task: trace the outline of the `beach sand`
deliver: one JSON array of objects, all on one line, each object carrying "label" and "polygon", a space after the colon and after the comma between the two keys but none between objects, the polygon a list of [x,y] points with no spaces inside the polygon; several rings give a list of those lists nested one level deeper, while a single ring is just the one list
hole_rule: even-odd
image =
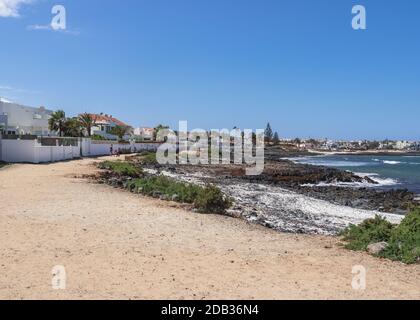
[{"label": "beach sand", "polygon": [[[94,158],[44,165],[14,165],[0,170],[0,299],[309,299],[420,299],[420,265],[407,266],[400,263],[377,259],[366,254],[347,251],[339,246],[339,239],[335,237],[286,234],[248,223],[244,220],[215,215],[202,215],[185,210],[179,205],[148,198],[103,185],[94,184],[78,176],[95,173]],[[357,291],[352,289],[352,267],[361,264],[367,269],[366,290]],[[52,290],[52,268],[57,265],[64,265],[67,277],[65,290]]]}]

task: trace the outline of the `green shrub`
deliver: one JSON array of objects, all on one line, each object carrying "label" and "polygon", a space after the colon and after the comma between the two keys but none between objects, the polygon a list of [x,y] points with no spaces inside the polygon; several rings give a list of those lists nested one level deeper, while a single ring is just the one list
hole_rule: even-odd
[{"label": "green shrub", "polygon": [[144,165],[153,165],[158,163],[156,157],[156,153],[150,152],[142,152],[140,155],[140,163]]},{"label": "green shrub", "polygon": [[125,176],[135,178],[141,177],[142,175],[142,169],[129,162],[113,161],[106,161],[99,164],[98,167],[101,169],[109,170],[116,174],[120,176]]},{"label": "green shrub", "polygon": [[408,214],[401,224],[394,228],[388,243],[389,245],[380,255],[383,257],[404,262],[408,264],[417,262],[420,258],[420,208],[417,208]]},{"label": "green shrub", "polygon": [[199,193],[194,202],[194,207],[201,212],[210,213],[224,213],[226,209],[228,209],[232,204],[231,200],[223,194],[219,188],[210,185],[205,188]]},{"label": "green shrub", "polygon": [[97,141],[115,141],[117,140],[109,139],[108,139],[100,135],[96,134],[95,134],[91,136],[91,139]]},{"label": "green shrub", "polygon": [[139,179],[134,180],[130,182],[127,186],[130,190],[139,192],[146,195],[155,196],[166,196],[169,200],[173,200],[178,202],[187,203],[193,203],[199,192],[201,191],[199,186],[175,181],[174,180],[164,176],[155,176],[151,177],[146,177]]},{"label": "green shrub", "polygon": [[153,176],[136,179],[128,183],[127,187],[130,191],[142,193],[142,194],[157,197],[163,197],[167,199],[183,203],[193,204],[198,211],[204,213],[224,213],[225,211],[231,204],[230,200],[215,186],[208,186],[204,188],[193,184],[179,182],[164,176]]},{"label": "green shrub", "polygon": [[420,259],[420,208],[416,208],[411,211],[403,220],[399,225],[395,226],[384,219],[378,216],[373,219],[368,219],[358,226],[353,225],[342,232],[343,240],[347,242],[345,246],[347,249],[363,251],[371,244],[381,242],[388,242],[388,247],[378,255],[392,260],[400,261],[409,264],[418,262]]},{"label": "green shrub", "polygon": [[366,250],[368,245],[374,243],[383,242],[387,242],[390,238],[393,227],[393,225],[385,219],[377,215],[374,219],[370,219],[366,220],[361,224],[357,226],[352,225],[342,232],[342,236],[347,243],[346,248],[352,250]]}]

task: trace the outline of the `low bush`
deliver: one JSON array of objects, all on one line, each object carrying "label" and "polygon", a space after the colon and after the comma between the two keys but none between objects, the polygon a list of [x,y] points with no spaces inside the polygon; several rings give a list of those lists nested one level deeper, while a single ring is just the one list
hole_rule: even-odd
[{"label": "low bush", "polygon": [[408,214],[401,224],[394,228],[388,242],[389,246],[379,255],[392,260],[397,260],[409,264],[418,262],[420,259],[420,208],[417,208]]},{"label": "low bush", "polygon": [[378,255],[381,257],[403,262],[409,264],[415,263],[420,261],[420,208],[416,208],[411,211],[403,220],[400,225],[393,225],[382,218],[378,216],[373,219],[368,219],[358,226],[353,225],[348,228],[341,234],[347,243],[345,247],[349,249],[362,251],[367,249],[370,244],[381,242],[386,242],[389,246]]},{"label": "low bush", "polygon": [[366,220],[358,226],[352,225],[343,231],[342,235],[344,240],[348,242],[345,247],[351,250],[366,250],[368,245],[374,243],[383,242],[387,242],[390,238],[393,227],[393,225],[385,219],[379,216],[374,217],[376,218]]},{"label": "low bush", "polygon": [[164,176],[155,176],[151,177],[145,177],[131,181],[127,184],[127,188],[131,191],[136,192],[155,197],[164,198],[168,200],[172,200],[177,202],[193,204],[198,211],[204,213],[224,213],[226,209],[230,207],[231,201],[223,194],[219,188],[212,186],[203,187],[187,183],[179,182]]},{"label": "low bush", "polygon": [[108,139],[100,135],[96,134],[95,134],[91,136],[91,139],[95,141],[115,141],[113,142],[117,143],[117,141],[113,139]]},{"label": "low bush", "polygon": [[141,168],[137,167],[133,164],[128,162],[116,161],[107,161],[100,163],[98,166],[100,169],[109,170],[116,174],[120,176],[124,176],[133,178],[137,178],[141,177],[143,172]]},{"label": "low bush", "polygon": [[232,205],[232,201],[222,193],[220,189],[214,186],[209,185],[204,188],[197,196],[194,202],[195,208],[201,212],[210,213],[222,213]]},{"label": "low bush", "polygon": [[156,157],[156,153],[152,152],[146,152],[146,151],[139,154],[139,162],[144,165],[153,165],[158,164]]},{"label": "low bush", "polygon": [[199,192],[201,191],[199,186],[184,183],[175,181],[174,180],[164,176],[153,176],[151,177],[145,177],[140,179],[136,179],[128,183],[127,187],[132,191],[136,191],[143,194],[151,196],[166,196],[168,199],[184,203],[193,203]]}]

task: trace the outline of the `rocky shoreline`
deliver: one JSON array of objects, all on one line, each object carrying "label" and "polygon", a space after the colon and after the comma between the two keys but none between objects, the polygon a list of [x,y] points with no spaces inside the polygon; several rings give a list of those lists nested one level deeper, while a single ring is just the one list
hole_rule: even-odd
[{"label": "rocky shoreline", "polygon": [[[263,174],[259,176],[246,176],[244,166],[238,165],[212,165],[208,166],[176,165],[168,165],[162,166],[152,162],[142,163],[140,155],[126,158],[142,168],[146,175],[164,175],[179,181],[201,185],[212,184],[220,188],[225,194],[233,199],[234,206],[227,211],[228,215],[245,219],[280,231],[297,233],[333,235],[339,233],[350,224],[358,224],[365,220],[379,214],[393,223],[400,223],[410,206],[420,205],[414,195],[406,190],[381,191],[373,188],[362,188],[323,186],[308,186],[322,183],[328,184],[338,182],[368,184],[374,186],[376,182],[367,177],[360,177],[350,172],[329,168],[309,165],[297,164],[287,160],[267,160]],[[101,178],[101,183],[107,183],[115,187],[124,187],[127,181],[123,178],[109,177]]]},{"label": "rocky shoreline", "polygon": [[[398,223],[403,219],[402,215],[366,210],[343,206],[332,202],[311,197],[280,186],[273,183],[264,183],[248,181],[242,177],[233,177],[226,174],[231,168],[219,168],[225,170],[225,175],[215,174],[218,169],[214,167],[169,166],[150,169],[146,169],[148,173],[165,175],[179,181],[203,185],[210,183],[219,187],[223,192],[234,200],[234,206],[226,212],[229,216],[240,218],[283,232],[310,234],[336,235],[350,224],[359,224],[365,220],[372,217],[376,214],[380,214],[393,223]],[[234,168],[235,172],[240,168]]]},{"label": "rocky shoreline", "polygon": [[[224,166],[177,166],[162,168],[168,171],[182,175],[206,175],[208,180],[216,184],[223,184],[229,181],[239,184],[246,183],[274,186],[316,199],[323,200],[339,205],[359,209],[404,215],[412,207],[420,204],[415,194],[404,189],[398,190],[380,190],[373,188],[377,183],[368,177],[360,177],[350,172],[330,168],[308,165],[297,164],[287,160],[267,161],[263,174],[256,176],[245,176],[245,167],[232,165]],[[336,183],[344,183],[366,185],[371,185],[371,188],[364,187],[360,188],[341,186],[335,186]],[[317,186],[321,182],[325,186]]]}]

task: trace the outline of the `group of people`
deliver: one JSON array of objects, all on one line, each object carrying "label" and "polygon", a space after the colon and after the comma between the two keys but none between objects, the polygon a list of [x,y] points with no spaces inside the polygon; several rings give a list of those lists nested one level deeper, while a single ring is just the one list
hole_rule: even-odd
[{"label": "group of people", "polygon": [[110,150],[110,155],[113,156],[117,156],[117,158],[120,154],[120,152],[118,148],[115,152],[113,146],[111,143]]}]

